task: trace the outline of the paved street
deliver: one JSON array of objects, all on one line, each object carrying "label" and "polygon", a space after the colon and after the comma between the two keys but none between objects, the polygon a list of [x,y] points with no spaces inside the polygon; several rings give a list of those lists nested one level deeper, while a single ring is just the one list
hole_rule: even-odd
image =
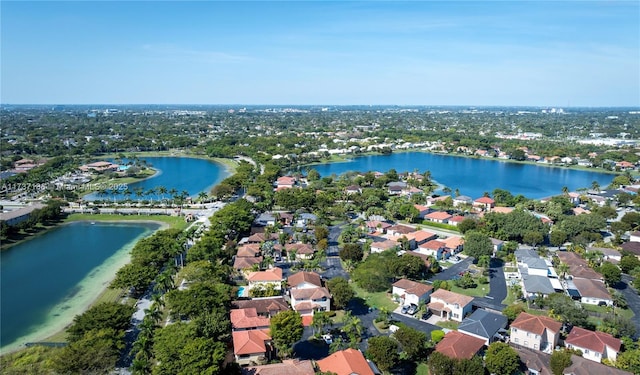
[{"label": "paved street", "polygon": [[632,279],[629,275],[622,275],[622,281],[617,289],[619,291],[620,291],[625,298],[630,309],[634,312],[634,316],[631,320],[634,324],[636,328],[636,338],[640,338],[640,296],[636,292],[629,284],[631,283]]},{"label": "paved street", "polygon": [[435,275],[429,279],[429,281],[442,280],[452,280],[459,276],[459,273],[464,271],[472,264],[473,258],[469,257],[453,265],[447,269]]},{"label": "paved street", "polygon": [[338,239],[342,230],[342,226],[330,226],[329,228],[327,258],[321,265],[323,267],[324,271],[319,274],[326,280],[341,276],[348,280],[349,279],[349,275],[342,267],[339,257]]},{"label": "paved street", "polygon": [[502,311],[506,306],[501,303],[507,296],[507,287],[504,275],[503,268],[504,263],[498,259],[492,259],[489,270],[490,274],[490,291],[488,295],[482,298],[476,297],[474,299],[474,304],[479,307],[487,308],[499,311]]},{"label": "paved street", "polygon": [[397,321],[401,322],[410,327],[415,329],[426,333],[429,340],[432,331],[442,329],[442,328],[432,324],[426,322],[416,318],[412,316],[407,315],[393,312],[392,314],[392,318]]}]

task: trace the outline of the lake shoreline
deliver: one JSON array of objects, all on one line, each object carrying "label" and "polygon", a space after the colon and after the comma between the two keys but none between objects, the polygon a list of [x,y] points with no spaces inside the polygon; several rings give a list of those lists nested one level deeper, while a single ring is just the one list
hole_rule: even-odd
[{"label": "lake shoreline", "polygon": [[[57,228],[76,223],[92,223],[96,222],[114,224],[157,224],[158,228],[149,230],[149,232],[140,236],[124,246],[118,249],[115,253],[99,266],[87,274],[92,276],[97,271],[107,262],[109,263],[100,272],[104,277],[100,278],[97,283],[89,284],[83,292],[84,296],[93,296],[93,298],[86,297],[84,302],[74,307],[78,314],[82,314],[94,305],[109,286],[115,278],[116,272],[131,261],[130,251],[137,244],[140,239],[145,238],[152,235],[158,231],[170,228],[171,224],[164,222],[145,219],[133,220],[87,220],[83,218],[76,220],[69,220],[55,227]],[[23,337],[25,342],[13,343],[2,347],[0,355],[9,354],[24,349],[27,342],[46,342],[48,338],[59,335],[65,332],[74,319],[70,316],[71,320],[48,322],[42,323],[42,328],[38,329],[36,333],[30,333],[18,339],[22,341]],[[69,298],[69,301],[77,301],[77,297],[75,295]],[[68,301],[62,301],[57,306],[66,304]],[[87,277],[79,282],[81,283],[85,282]]]}]

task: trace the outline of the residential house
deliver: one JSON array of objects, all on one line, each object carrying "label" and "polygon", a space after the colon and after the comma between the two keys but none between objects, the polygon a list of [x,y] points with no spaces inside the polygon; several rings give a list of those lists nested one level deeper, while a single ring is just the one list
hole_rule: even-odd
[{"label": "residential house", "polygon": [[371,220],[366,222],[367,229],[369,233],[379,232],[383,234],[387,232],[388,228],[392,227],[392,224],[387,223],[387,222],[375,220]]},{"label": "residential house", "polygon": [[439,289],[431,294],[431,301],[428,305],[429,310],[435,315],[439,316],[446,319],[462,322],[467,313],[471,313],[473,297],[467,296],[442,289]]},{"label": "residential house", "polygon": [[458,327],[459,332],[484,340],[484,345],[489,345],[497,339],[500,331],[506,328],[508,320],[504,315],[495,313],[482,309],[478,309],[471,314],[471,315],[464,319]]},{"label": "residential house", "polygon": [[237,250],[236,257],[255,257],[260,256],[261,251],[260,244],[256,243],[247,243],[249,244],[240,245]]},{"label": "residential house", "polygon": [[473,201],[472,197],[461,195],[460,196],[454,197],[453,200],[453,206],[456,207],[463,205],[472,205]]},{"label": "residential house", "polygon": [[234,260],[233,268],[238,271],[242,270],[251,269],[256,265],[260,265],[263,260],[263,256],[251,257],[238,257],[236,256]]},{"label": "residential house", "polygon": [[232,309],[230,312],[230,319],[232,327],[232,331],[236,331],[258,329],[265,329],[265,330],[270,328],[270,318],[258,315],[256,308],[245,308],[241,309]]},{"label": "residential house", "polygon": [[613,299],[603,282],[591,279],[573,278],[572,280],[573,284],[580,295],[580,300],[582,303],[594,305],[602,305],[613,306]]},{"label": "residential house", "polygon": [[447,249],[445,242],[438,240],[431,240],[421,245],[417,248],[416,252],[430,256],[432,256],[438,260],[441,260],[449,257],[450,255]]},{"label": "residential house", "polygon": [[273,349],[271,341],[271,337],[269,334],[269,330],[244,330],[242,331],[236,331],[232,332],[232,337],[234,350],[235,360],[239,365],[253,365],[269,361],[273,356]]},{"label": "residential house", "polygon": [[605,248],[589,247],[588,249],[587,247],[587,252],[591,252],[595,251],[599,252],[603,254],[603,261],[607,261],[617,265],[620,261],[622,256],[620,252],[614,249],[609,248]]},{"label": "residential house", "polygon": [[640,231],[633,231],[635,232],[631,232],[629,236],[629,241],[632,242],[640,242]]},{"label": "residential house", "polygon": [[507,214],[512,212],[516,208],[512,207],[493,207],[491,210],[491,212],[498,213]]},{"label": "residential house", "polygon": [[261,214],[254,220],[253,224],[259,226],[274,226],[276,222],[276,218],[274,214],[269,212],[265,212]]},{"label": "residential house", "polygon": [[360,186],[356,185],[350,185],[345,188],[345,193],[348,195],[357,194],[362,193],[362,189]]},{"label": "residential house", "polygon": [[539,295],[546,296],[556,292],[549,278],[545,276],[532,275],[526,274],[521,273],[522,283],[522,289],[523,295],[527,298],[533,298]]},{"label": "residential house", "polygon": [[[267,234],[263,232],[258,232],[260,233],[255,233],[248,237],[246,242],[249,243],[253,243],[260,244],[268,241],[272,241],[277,242],[279,238],[278,234],[276,233]],[[260,230],[264,230],[262,229],[257,229]]]},{"label": "residential house", "polygon": [[415,204],[414,203],[414,207],[418,210],[419,214],[418,216],[420,219],[424,219],[426,215],[430,213],[432,211],[429,207],[421,205]]},{"label": "residential house", "polygon": [[640,242],[636,242],[628,241],[630,242],[625,242],[620,245],[623,250],[633,253],[636,257],[640,258]]},{"label": "residential house", "polygon": [[491,211],[495,204],[495,202],[492,198],[488,197],[481,197],[476,199],[475,199],[473,203],[473,206],[478,208],[484,211]]},{"label": "residential house", "polygon": [[276,187],[278,190],[286,188],[293,188],[296,184],[297,181],[295,177],[287,176],[282,176],[277,179],[275,183]]},{"label": "residential house", "polygon": [[485,345],[485,340],[465,334],[458,331],[448,331],[443,338],[436,346],[435,351],[454,359],[470,359],[481,351]]},{"label": "residential house", "polygon": [[431,197],[427,197],[426,202],[427,206],[429,207],[439,202],[446,201],[446,200],[452,198],[448,195],[442,195],[444,196]]},{"label": "residential house", "polygon": [[236,300],[231,302],[233,308],[238,309],[255,309],[258,316],[272,317],[281,311],[289,310],[290,306],[281,295],[276,297],[269,297],[255,298],[248,300]]},{"label": "residential house", "polygon": [[539,257],[528,257],[520,259],[522,260],[518,265],[519,270],[522,275],[526,274],[547,277],[549,274],[549,269],[550,265],[543,259]]},{"label": "residential house", "polygon": [[571,355],[571,364],[563,370],[563,375],[595,375],[593,374],[602,375],[633,375],[632,373],[599,363],[597,363],[576,355]]},{"label": "residential house", "polygon": [[371,243],[370,247],[370,251],[373,253],[379,253],[387,250],[394,249],[398,248],[400,245],[397,241],[391,240],[384,240],[386,241],[375,242]]},{"label": "residential house", "polygon": [[603,359],[608,359],[614,363],[619,352],[620,352],[622,341],[607,333],[596,331],[591,331],[575,326],[571,331],[565,340],[565,345],[570,349],[578,349],[583,353],[581,357],[597,362],[602,362]]},{"label": "residential house", "polygon": [[241,375],[314,375],[315,373],[312,362],[309,360],[287,359],[289,360],[283,360],[282,363],[277,363],[259,366],[249,367],[245,367],[241,369]]},{"label": "residential house", "polygon": [[463,249],[463,245],[464,243],[462,237],[458,236],[452,236],[445,239],[440,239],[445,243],[445,247],[449,250],[451,254],[455,254],[461,252]]},{"label": "residential house", "polygon": [[438,238],[437,234],[430,232],[422,230],[417,231],[413,232],[404,235],[409,241],[409,246],[412,250],[429,241]]},{"label": "residential house", "polygon": [[387,234],[389,234],[395,236],[400,236],[417,231],[417,229],[413,227],[405,225],[399,224],[397,224],[392,226],[387,229]]},{"label": "residential house", "polygon": [[290,276],[287,281],[290,288],[289,292],[291,299],[292,308],[304,316],[312,316],[314,311],[330,311],[330,302],[331,296],[326,287],[323,287],[320,276],[314,272],[301,271]]},{"label": "residential house", "polygon": [[299,260],[302,259],[311,259],[315,252],[315,250],[312,245],[303,243],[295,243],[293,244],[286,244],[285,247],[287,254],[295,254],[295,258]]},{"label": "residential house", "polygon": [[268,289],[272,287],[276,290],[281,290],[282,286],[283,276],[282,269],[278,267],[274,267],[265,271],[252,272],[248,274],[247,279],[249,284],[248,287],[249,290],[256,288]]},{"label": "residential house", "polygon": [[493,248],[493,256],[495,257],[497,252],[501,251],[504,244],[504,241],[498,239],[492,238],[490,238]]},{"label": "residential house", "polygon": [[14,226],[22,222],[27,220],[31,215],[33,211],[37,209],[41,209],[45,207],[45,205],[37,203],[32,205],[4,213],[4,212],[0,214],[0,220],[4,221],[8,226]]},{"label": "residential house", "polygon": [[460,224],[461,222],[465,220],[465,217],[460,215],[457,215],[453,216],[449,219],[448,220],[447,224],[454,226],[456,226]]},{"label": "residential house", "polygon": [[560,331],[562,324],[554,319],[544,316],[538,316],[522,312],[518,316],[511,324],[511,342],[532,349],[539,350],[550,354],[558,343]]},{"label": "residential house", "polygon": [[425,216],[425,219],[436,223],[441,223],[445,224],[449,222],[447,221],[453,216],[443,211],[436,211],[430,213]]},{"label": "residential house", "polygon": [[569,275],[573,278],[582,278],[595,280],[599,280],[603,281],[602,275],[598,273],[588,266],[587,261],[583,259],[577,254],[573,252],[564,251],[555,252],[560,261],[568,265],[569,267]]},{"label": "residential house", "polygon": [[240,370],[240,375],[313,375],[316,373],[310,360],[286,359],[279,363],[273,363],[269,365],[256,366],[252,367],[245,367]]},{"label": "residential house", "polygon": [[402,305],[414,304],[418,306],[423,302],[428,302],[430,294],[433,290],[432,286],[413,281],[406,279],[400,279],[392,285],[392,294],[398,301]]},{"label": "residential house", "polygon": [[553,375],[550,366],[550,355],[539,351],[512,344],[512,346],[516,351],[525,370],[524,375]]},{"label": "residential house", "polygon": [[317,366],[321,372],[330,373],[334,373],[337,375],[376,375],[381,373],[372,362],[368,361],[360,351],[356,349],[349,348],[349,349],[338,351],[325,358],[316,361]]}]

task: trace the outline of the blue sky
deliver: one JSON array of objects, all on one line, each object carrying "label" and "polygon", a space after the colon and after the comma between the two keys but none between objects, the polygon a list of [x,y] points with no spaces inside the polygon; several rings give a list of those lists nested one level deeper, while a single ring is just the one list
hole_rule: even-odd
[{"label": "blue sky", "polygon": [[1,1],[0,102],[14,104],[352,104],[592,106],[640,106],[640,1],[622,1],[495,1],[331,2],[327,1],[249,2],[173,2],[163,1],[113,2]]}]

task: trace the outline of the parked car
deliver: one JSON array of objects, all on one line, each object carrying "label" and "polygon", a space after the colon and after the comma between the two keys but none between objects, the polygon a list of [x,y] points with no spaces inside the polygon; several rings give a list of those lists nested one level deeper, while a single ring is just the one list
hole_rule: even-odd
[{"label": "parked car", "polygon": [[325,342],[327,345],[331,345],[333,341],[332,336],[330,334],[326,334],[322,336],[322,338]]},{"label": "parked car", "polygon": [[413,315],[417,312],[418,308],[418,306],[414,304],[411,304],[407,312],[409,315]]},{"label": "parked car", "polygon": [[408,305],[404,305],[401,310],[401,313],[406,314],[410,308],[412,306]]},{"label": "parked car", "polygon": [[429,310],[426,311],[428,312],[423,313],[421,317],[422,320],[426,320],[430,318],[432,316],[432,312]]}]

